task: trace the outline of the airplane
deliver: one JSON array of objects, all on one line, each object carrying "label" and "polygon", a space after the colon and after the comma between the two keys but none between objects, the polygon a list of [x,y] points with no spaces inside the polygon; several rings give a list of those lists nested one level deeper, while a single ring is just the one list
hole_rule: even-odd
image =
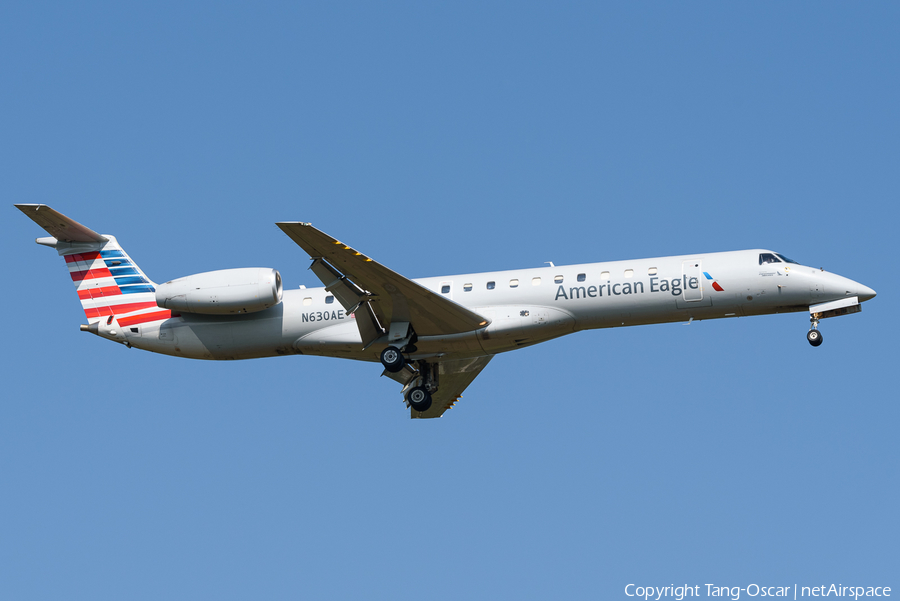
[{"label": "airplane", "polygon": [[381,363],[383,374],[398,382],[412,418],[437,418],[450,408],[495,355],[583,330],[808,311],[811,317],[807,341],[815,348],[823,343],[819,320],[860,312],[861,303],[876,296],[873,289],[844,277],[800,264],[772,250],[758,249],[550,267],[413,279],[401,275],[305,222],[277,222],[277,226],[310,256],[312,272],[324,286],[284,290],[280,273],[273,268],[237,268],[200,273],[157,284],[151,281],[111,235],[99,234],[43,204],[15,204],[49,234],[35,242],[56,250],[66,263],[88,321],[80,329],[127,346],[172,356],[211,360],[232,360],[289,355],[318,355]]}]

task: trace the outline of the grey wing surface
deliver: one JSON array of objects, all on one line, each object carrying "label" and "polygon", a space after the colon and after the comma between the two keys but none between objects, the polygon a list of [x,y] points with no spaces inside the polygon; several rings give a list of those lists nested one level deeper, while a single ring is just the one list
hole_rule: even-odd
[{"label": "grey wing surface", "polygon": [[107,241],[106,237],[99,234],[44,204],[17,204],[13,205],[21,211],[58,240],[68,242],[103,243]]},{"label": "grey wing surface", "polygon": [[[377,319],[376,330],[388,331],[391,323],[408,322],[419,336],[444,335],[473,331],[488,325],[488,319],[437,293],[393,271],[307,223],[297,222],[278,222],[278,226],[313,259],[312,269],[345,308],[351,312],[367,305]],[[374,331],[363,335],[365,345],[373,342]]]},{"label": "grey wing surface", "polygon": [[432,396],[432,406],[426,411],[420,412],[410,409],[412,419],[433,418],[440,417],[445,411],[453,406],[461,397],[462,393],[474,380],[485,366],[489,363],[493,356],[486,356],[477,358],[443,361],[439,363],[439,388]]}]

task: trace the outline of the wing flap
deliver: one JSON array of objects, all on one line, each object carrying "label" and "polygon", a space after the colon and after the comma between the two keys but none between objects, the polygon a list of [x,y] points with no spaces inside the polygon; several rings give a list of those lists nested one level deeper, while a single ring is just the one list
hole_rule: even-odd
[{"label": "wing flap", "polygon": [[366,299],[367,295],[366,293],[321,258],[315,258],[310,268],[325,286],[326,291],[331,292],[348,312],[353,312],[356,307]]},{"label": "wing flap", "polygon": [[359,330],[364,350],[370,346],[384,334],[384,330],[380,325],[370,303],[362,303],[353,313],[354,317]]},{"label": "wing flap", "polygon": [[[410,280],[306,223],[298,222],[278,222],[277,226],[314,259],[314,271],[341,302],[352,300],[353,294],[366,293],[372,309],[382,327],[387,328],[393,322],[409,322],[419,336],[443,335],[473,331],[486,326],[490,322],[486,318]],[[342,285],[340,278],[348,279],[355,288]],[[336,273],[324,266],[332,267]]]}]

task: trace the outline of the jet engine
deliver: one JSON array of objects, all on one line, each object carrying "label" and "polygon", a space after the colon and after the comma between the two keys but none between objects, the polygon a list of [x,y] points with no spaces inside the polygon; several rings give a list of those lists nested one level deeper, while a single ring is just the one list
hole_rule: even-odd
[{"label": "jet engine", "polygon": [[207,272],[180,278],[158,285],[156,292],[157,306],[175,311],[190,313],[223,315],[259,312],[281,303],[283,293],[281,276],[277,270],[268,268],[241,268]]}]

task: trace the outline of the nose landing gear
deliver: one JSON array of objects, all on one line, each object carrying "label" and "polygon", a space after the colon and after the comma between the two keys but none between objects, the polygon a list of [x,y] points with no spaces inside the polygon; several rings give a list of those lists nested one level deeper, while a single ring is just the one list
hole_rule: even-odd
[{"label": "nose landing gear", "polygon": [[817,329],[819,321],[816,314],[815,314],[810,317],[811,325],[807,335],[807,339],[812,346],[816,347],[822,344],[823,340],[823,336]]}]

